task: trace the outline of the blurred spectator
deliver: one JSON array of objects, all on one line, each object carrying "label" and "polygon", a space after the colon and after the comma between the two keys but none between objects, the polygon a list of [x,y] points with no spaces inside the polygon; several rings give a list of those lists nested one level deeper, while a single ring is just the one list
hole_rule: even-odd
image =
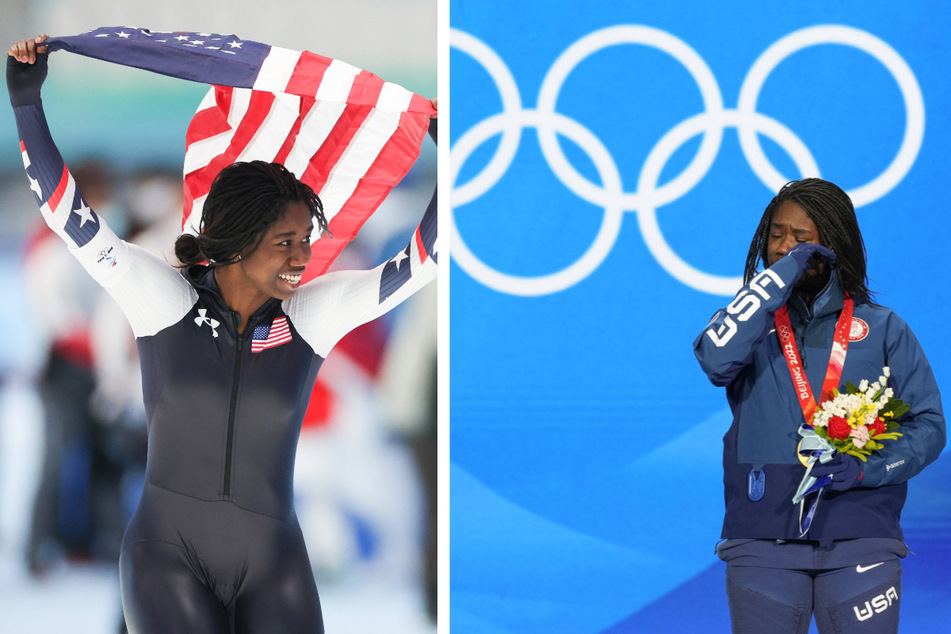
[{"label": "blurred spectator", "polygon": [[389,420],[392,426],[406,441],[410,447],[423,488],[425,499],[421,576],[427,614],[432,622],[436,623],[437,587],[437,320],[437,285],[432,284],[419,292],[403,306],[392,331],[381,371],[381,386]]}]

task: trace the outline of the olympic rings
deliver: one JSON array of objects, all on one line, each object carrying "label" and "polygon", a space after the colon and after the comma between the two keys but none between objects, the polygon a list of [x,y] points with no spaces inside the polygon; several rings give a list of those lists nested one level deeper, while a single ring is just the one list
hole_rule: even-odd
[{"label": "olympic rings", "polygon": [[[503,274],[482,263],[467,247],[454,222],[451,223],[451,252],[454,259],[474,277],[493,289],[515,295],[531,296],[553,293],[578,283],[596,269],[611,250],[619,233],[624,210],[618,203],[607,205],[601,227],[592,245],[576,262],[563,270],[549,275],[527,278]],[[487,139],[500,132],[510,131],[513,120],[521,128],[526,126],[542,128],[556,129],[582,147],[589,148],[594,147],[594,151],[589,151],[599,175],[609,191],[619,193],[621,189],[620,173],[607,150],[592,133],[572,119],[553,113],[547,116],[535,111],[525,111],[499,114],[485,120],[473,128],[453,146],[453,165],[451,183],[454,188],[459,169],[472,152]],[[453,206],[460,204],[454,199]]]},{"label": "olympic rings", "polygon": [[[885,171],[871,182],[848,192],[856,208],[866,205],[884,196],[900,182],[910,169],[920,149],[924,134],[925,113],[922,93],[912,70],[896,51],[883,41],[868,33],[855,28],[837,25],[824,25],[796,31],[775,42],[754,63],[741,87],[738,107],[739,113],[748,114],[755,112],[757,98],[766,78],[775,67],[788,56],[810,46],[832,43],[850,45],[877,59],[895,78],[903,98],[906,112],[906,122],[904,139],[895,158]],[[766,157],[755,134],[749,128],[740,128],[739,134],[741,145],[748,160],[760,179],[774,191],[790,180],[777,173]]]},{"label": "olympic rings", "polygon": [[[521,110],[521,101],[517,85],[514,78],[500,57],[481,41],[461,31],[452,31],[452,43],[469,54],[487,70],[499,89],[504,112],[517,112]],[[521,127],[509,126],[503,130],[503,138],[495,155],[480,175],[458,190],[453,189],[453,199],[460,205],[479,197],[494,185],[508,168],[516,153],[521,140]],[[453,163],[453,183],[458,167]]]},{"label": "olympic rings", "polygon": [[[545,161],[564,185],[578,197],[605,210],[601,227],[591,246],[571,266],[547,275],[528,277],[504,274],[483,263],[466,245],[451,214],[452,257],[475,279],[499,292],[529,297],[562,291],[585,279],[604,261],[616,242],[624,212],[634,211],[649,252],[671,276],[693,289],[717,295],[733,295],[741,284],[741,278],[717,276],[691,267],[669,246],[660,229],[656,209],[686,195],[706,176],[718,155],[725,128],[736,128],[744,157],[759,180],[773,192],[790,179],[778,172],[763,152],[758,134],[768,137],[786,151],[802,176],[819,176],[820,169],[808,148],[795,133],[774,119],[756,111],[758,96],[771,72],[790,55],[810,46],[833,43],[854,47],[879,61],[897,80],[906,112],[905,136],[897,153],[886,169],[872,181],[848,192],[857,209],[886,195],[906,176],[917,156],[924,137],[924,99],[913,71],[895,50],[879,38],[851,26],[825,25],[800,29],[778,40],[757,58],[742,83],[736,109],[725,109],[717,81],[703,58],[686,43],[667,32],[642,25],[616,25],[590,33],[569,46],[554,62],[542,82],[536,109],[523,109],[516,80],[500,57],[480,40],[462,31],[452,28],[449,44],[481,64],[498,87],[503,111],[480,122],[457,139],[451,150],[453,211],[481,197],[503,177],[516,156],[524,127],[535,127]],[[653,47],[675,59],[689,72],[700,92],[705,110],[674,126],[657,141],[645,160],[634,192],[624,192],[617,164],[600,140],[582,123],[554,112],[560,89],[572,71],[587,57],[605,48],[622,44],[637,44]],[[474,178],[456,186],[461,166],[481,144],[501,133],[501,142],[489,162]],[[564,135],[587,153],[599,174],[600,184],[589,181],[571,165],[561,149],[557,135]],[[659,186],[659,176],[674,152],[690,139],[703,134],[698,151],[681,173]]]}]

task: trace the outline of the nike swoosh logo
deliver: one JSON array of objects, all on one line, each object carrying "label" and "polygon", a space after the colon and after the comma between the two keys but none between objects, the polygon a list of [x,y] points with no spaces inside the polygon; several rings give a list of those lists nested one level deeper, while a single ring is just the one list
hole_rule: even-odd
[{"label": "nike swoosh logo", "polygon": [[883,564],[885,562],[880,562],[875,564],[867,566],[857,565],[856,570],[857,573],[863,573],[867,571],[877,567]]}]

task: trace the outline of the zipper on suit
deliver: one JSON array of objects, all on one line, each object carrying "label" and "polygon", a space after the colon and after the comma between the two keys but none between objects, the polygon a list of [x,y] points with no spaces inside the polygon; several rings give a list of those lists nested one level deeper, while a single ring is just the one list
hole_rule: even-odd
[{"label": "zipper on suit", "polygon": [[238,327],[240,323],[240,317],[237,312],[232,312],[232,317],[234,324],[236,337],[235,342],[235,361],[227,429],[225,462],[223,480],[223,494],[226,498],[231,496],[231,485],[233,465],[234,441],[234,429],[240,379],[243,342],[243,334],[238,334]]}]

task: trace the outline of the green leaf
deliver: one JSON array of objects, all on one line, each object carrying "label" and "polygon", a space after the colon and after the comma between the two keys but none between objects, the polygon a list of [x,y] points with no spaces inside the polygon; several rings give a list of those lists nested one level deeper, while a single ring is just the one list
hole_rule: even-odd
[{"label": "green leaf", "polygon": [[879,434],[874,437],[878,440],[893,440],[903,435],[901,433],[893,432],[888,433]]},{"label": "green leaf", "polygon": [[846,383],[846,392],[849,394],[855,394],[860,393],[858,389],[852,382],[848,381]]},{"label": "green leaf", "polygon": [[896,420],[909,411],[910,406],[899,399],[893,398],[880,410],[880,414],[884,417],[889,417]]},{"label": "green leaf", "polygon": [[857,457],[864,462],[868,462],[866,457],[860,450],[851,449],[844,452],[850,455]]}]

